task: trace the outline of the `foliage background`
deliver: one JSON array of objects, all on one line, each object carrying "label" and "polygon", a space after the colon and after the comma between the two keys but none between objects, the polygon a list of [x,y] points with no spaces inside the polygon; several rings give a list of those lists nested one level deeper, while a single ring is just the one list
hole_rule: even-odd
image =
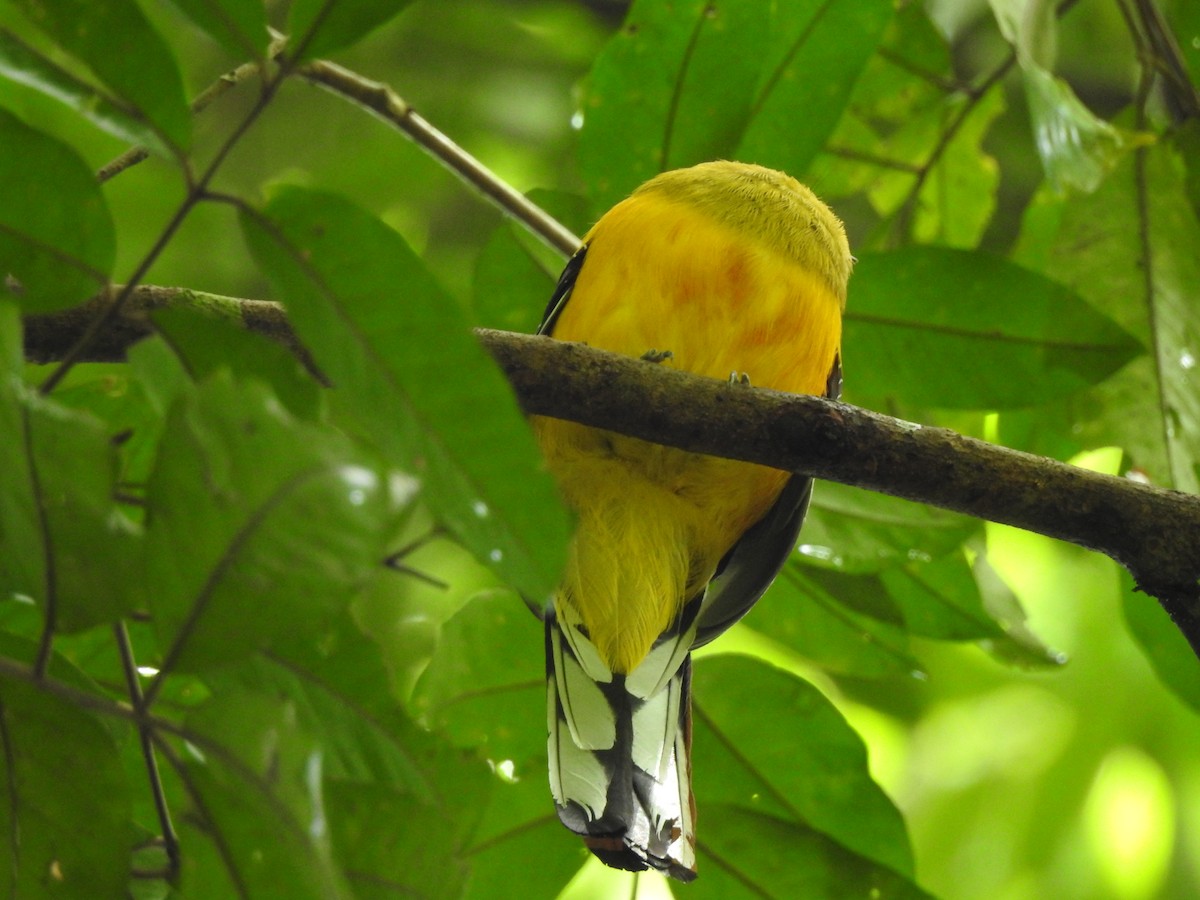
[{"label": "foliage background", "polygon": [[[536,595],[552,582],[566,527],[513,404],[466,334],[470,322],[529,330],[562,261],[504,220],[434,160],[357,107],[289,78],[220,166],[210,187],[247,203],[198,201],[143,279],[230,295],[283,300],[322,365],[340,386],[331,400],[281,354],[204,317],[161,318],[162,333],[123,364],[76,366],[47,399],[34,393],[50,367],[20,366],[13,304],[45,312],[85,299],[99,284],[47,263],[40,246],[121,282],[130,277],[187,196],[177,161],[159,155],[96,189],[80,178],[129,146],[93,124],[104,107],[45,96],[15,60],[14,35],[43,54],[42,73],[69,71],[128,110],[101,123],[186,145],[182,99],[266,47],[255,3],[2,3],[0,264],[28,289],[0,302],[0,736],[6,800],[0,881],[16,896],[661,896],[670,889],[644,876],[636,884],[587,860],[554,820],[545,783],[541,632],[512,589]],[[780,166],[805,180],[844,217],[860,262],[852,283],[845,352],[849,401],[1113,472],[1194,491],[1196,420],[1197,111],[1146,81],[1162,54],[1144,42],[1145,3],[342,2],[313,51],[393,86],[441,129],[580,233],[599,211],[662,167],[731,155]],[[697,669],[701,875],[691,895],[1187,898],[1200,892],[1200,769],[1197,664],[1155,605],[1106,559],[999,526],[985,525],[825,484],[794,563],[746,622],[707,651]],[[255,107],[252,78],[191,120],[190,170],[199,174]],[[172,879],[149,786],[138,725],[160,763],[183,862]],[[1200,12],[1187,0],[1160,3],[1194,84],[1200,66]],[[149,701],[130,700],[119,650],[126,626]],[[322,4],[267,5],[296,41]],[[442,585],[377,562],[418,541],[402,562]],[[251,24],[231,39],[204,11]],[[137,19],[142,38],[114,53]]]}]

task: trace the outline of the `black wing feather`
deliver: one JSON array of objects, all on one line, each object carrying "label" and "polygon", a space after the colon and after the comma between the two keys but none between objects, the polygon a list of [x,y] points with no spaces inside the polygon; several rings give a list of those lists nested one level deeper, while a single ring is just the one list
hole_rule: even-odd
[{"label": "black wing feather", "polygon": [[[744,534],[721,561],[704,600],[694,647],[702,646],[726,630],[744,616],[767,589],[794,549],[811,498],[812,480],[808,476],[793,475],[785,485],[776,501],[763,517]],[[841,393],[841,357],[836,357],[827,380],[826,397],[837,400]]]},{"label": "black wing feather", "polygon": [[573,290],[576,280],[584,262],[587,250],[587,245],[582,245],[570,259],[562,272],[543,315],[543,320],[536,333],[540,335],[550,335]]}]

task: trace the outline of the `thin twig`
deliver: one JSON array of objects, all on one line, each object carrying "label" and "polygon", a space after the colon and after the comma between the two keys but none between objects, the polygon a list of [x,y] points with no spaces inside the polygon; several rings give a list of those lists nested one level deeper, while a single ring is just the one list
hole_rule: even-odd
[{"label": "thin twig", "polygon": [[40,636],[33,670],[36,678],[40,679],[45,676],[51,658],[53,642],[57,626],[58,601],[57,557],[54,545],[53,532],[50,526],[44,493],[33,444],[33,424],[28,406],[20,406],[22,422],[22,436],[27,467],[27,474],[31,488],[39,532],[39,540],[43,555],[43,587],[45,594],[43,600],[43,626]]},{"label": "thin twig", "polygon": [[912,174],[917,174],[921,172],[922,166],[902,160],[893,159],[853,148],[834,145],[827,145],[824,152],[840,158],[867,163],[877,167]]},{"label": "thin twig", "polygon": [[[190,106],[191,112],[196,114],[201,112],[217,99],[247,79],[263,72],[263,60],[254,60],[243,64],[223,74],[194,98]],[[136,146],[129,149],[99,169],[96,175],[97,180],[102,183],[107,181],[124,171],[149,158],[150,152],[146,147]],[[272,41],[267,52],[267,59],[274,59],[282,50],[286,43],[285,39],[280,38]]]},{"label": "thin twig", "polygon": [[[181,861],[177,834],[174,829],[154,749],[153,731],[149,724],[143,720],[137,724],[144,763],[162,834],[163,847],[167,855],[168,864],[165,879],[173,882],[178,874]],[[118,620],[113,626],[114,637],[119,651],[128,694],[134,710],[143,714],[146,710],[135,658],[128,632],[123,621]]]},{"label": "thin twig", "polygon": [[302,77],[361,106],[401,132],[425,149],[437,160],[507,214],[518,220],[550,247],[565,255],[573,254],[580,246],[580,239],[503,180],[418,113],[388,85],[368,79],[331,62],[316,61],[302,67],[298,72]]}]

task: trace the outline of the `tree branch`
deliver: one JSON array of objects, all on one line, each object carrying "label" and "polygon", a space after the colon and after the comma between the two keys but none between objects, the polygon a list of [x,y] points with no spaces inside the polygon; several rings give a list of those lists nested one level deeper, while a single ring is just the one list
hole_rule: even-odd
[{"label": "tree branch", "polygon": [[[576,344],[480,328],[477,336],[502,367],[527,413],[559,417],[688,450],[757,463],[889,494],[1025,529],[1102,552],[1128,569],[1141,590],[1154,595],[1200,654],[1200,498],[1086,470],[959,435],[947,429],[922,426],[826,399],[744,388]],[[275,304],[209,295],[180,289],[142,287],[133,292],[117,323],[120,327],[112,342],[105,341],[106,359],[117,359],[124,336],[149,334],[145,310],[203,300],[200,309],[299,348],[280,307]],[[29,359],[45,362],[73,343],[71,329],[93,317],[72,312],[28,317],[26,344]]]}]

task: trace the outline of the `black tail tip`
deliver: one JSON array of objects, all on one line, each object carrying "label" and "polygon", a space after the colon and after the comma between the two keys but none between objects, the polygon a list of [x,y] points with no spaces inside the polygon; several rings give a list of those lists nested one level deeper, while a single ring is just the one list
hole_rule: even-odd
[{"label": "black tail tip", "polygon": [[696,871],[673,860],[649,856],[642,851],[629,845],[622,836],[610,836],[590,835],[583,838],[585,845],[602,862],[609,867],[632,872],[638,872],[654,869],[680,882],[687,883],[696,879]]}]

